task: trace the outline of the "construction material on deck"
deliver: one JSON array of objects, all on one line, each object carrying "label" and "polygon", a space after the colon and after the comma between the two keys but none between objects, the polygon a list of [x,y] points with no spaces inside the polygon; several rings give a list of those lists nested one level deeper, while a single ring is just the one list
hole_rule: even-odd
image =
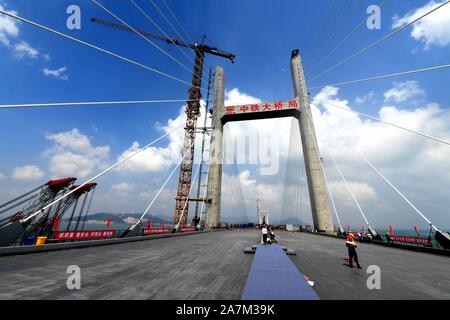
[{"label": "construction material on deck", "polygon": [[258,245],[256,252],[242,297],[243,300],[319,300],[318,296],[305,279],[303,275],[286,255],[282,247],[278,245],[275,244],[271,245]]}]

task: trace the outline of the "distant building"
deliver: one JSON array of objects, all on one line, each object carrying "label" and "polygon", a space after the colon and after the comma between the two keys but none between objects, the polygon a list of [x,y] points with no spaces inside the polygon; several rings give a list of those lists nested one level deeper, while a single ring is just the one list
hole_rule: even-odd
[{"label": "distant building", "polygon": [[128,217],[123,219],[124,223],[130,224],[134,224],[138,222],[139,220],[139,219],[131,217]]},{"label": "distant building", "polygon": [[107,222],[108,221],[98,220],[88,220],[84,223],[89,224],[106,224]]},{"label": "distant building", "polygon": [[299,231],[300,229],[301,228],[297,225],[290,224],[286,224],[286,230],[289,231]]}]

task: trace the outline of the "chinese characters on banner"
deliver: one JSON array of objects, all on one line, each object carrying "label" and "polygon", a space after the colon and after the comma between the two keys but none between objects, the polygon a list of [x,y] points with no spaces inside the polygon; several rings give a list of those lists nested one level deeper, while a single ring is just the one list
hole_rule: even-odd
[{"label": "chinese characters on banner", "polygon": [[114,238],[116,235],[116,230],[90,230],[88,231],[60,231],[55,233],[55,239],[60,240],[66,240],[87,239],[110,238]]},{"label": "chinese characters on banner", "polygon": [[242,105],[232,106],[225,106],[225,115],[235,114],[252,113],[256,112],[273,111],[293,109],[298,109],[298,103],[296,99],[286,101],[281,101],[270,103],[259,103]]},{"label": "chinese characters on banner", "polygon": [[143,235],[159,234],[162,233],[168,233],[170,232],[169,228],[161,227],[159,228],[153,228],[143,229]]},{"label": "chinese characters on banner", "polygon": [[[169,228],[161,227],[159,228],[155,228],[143,229],[143,235],[159,234],[164,233],[169,233],[170,231],[170,229]],[[182,227],[181,230],[181,232],[187,232],[196,231],[195,227]]]},{"label": "chinese characters on banner", "polygon": [[415,237],[405,236],[391,236],[391,240],[393,241],[405,243],[412,243],[424,245],[430,245],[432,244],[430,239],[428,238]]}]

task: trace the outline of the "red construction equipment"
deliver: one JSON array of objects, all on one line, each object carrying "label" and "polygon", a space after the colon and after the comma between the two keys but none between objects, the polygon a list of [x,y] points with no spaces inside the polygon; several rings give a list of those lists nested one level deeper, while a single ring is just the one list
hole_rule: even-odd
[{"label": "red construction equipment", "polygon": [[[71,206],[73,206],[72,212],[67,226],[65,231],[69,231],[77,206],[79,198],[84,194],[88,193],[96,187],[97,183],[90,183],[85,185],[71,194],[54,206],[48,209],[45,214],[41,215],[39,219],[31,226],[27,230],[27,235],[42,235],[51,236],[55,230],[54,229],[55,220],[61,222],[63,217]],[[65,191],[69,192],[79,187],[78,185],[73,185]],[[84,203],[79,213],[79,218],[83,213]]]},{"label": "red construction equipment", "polygon": [[76,178],[64,178],[66,179],[52,180],[2,205],[0,205],[0,214],[10,212],[14,209],[25,203],[27,204],[20,210],[0,220],[0,228],[4,225],[10,222],[14,222],[25,218],[44,207],[55,199],[57,195],[75,182]]},{"label": "red construction equipment", "polygon": [[[28,237],[46,236],[51,237],[56,229],[55,225],[59,225],[64,215],[72,205],[73,208],[67,228],[69,229],[76,210],[78,199],[83,195],[88,193],[96,187],[97,183],[90,183],[85,185],[45,210],[42,209],[68,192],[72,191],[78,187],[72,184],[76,181],[76,178],[64,178],[66,179],[52,180],[12,200],[0,205],[0,214],[8,213],[5,218],[0,220],[0,246],[15,244],[23,244]],[[79,213],[75,229],[77,228],[84,210],[85,198],[81,209]],[[32,214],[41,211],[41,213],[31,218]],[[24,205],[20,210],[16,211],[20,205]],[[31,219],[26,220],[29,216]]]}]

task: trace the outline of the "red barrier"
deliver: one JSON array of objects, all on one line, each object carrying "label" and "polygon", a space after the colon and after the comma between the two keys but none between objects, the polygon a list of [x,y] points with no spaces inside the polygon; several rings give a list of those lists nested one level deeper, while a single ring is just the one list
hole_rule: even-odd
[{"label": "red barrier", "polygon": [[428,238],[414,237],[408,236],[391,236],[391,240],[396,242],[407,243],[411,243],[423,245],[432,245],[432,243],[430,239]]},{"label": "red barrier", "polygon": [[182,232],[187,232],[196,231],[196,228],[194,227],[190,227],[186,228],[182,228],[181,231]]},{"label": "red barrier", "polygon": [[161,228],[157,228],[143,229],[143,235],[159,234],[162,233],[169,233],[170,231],[170,229],[165,227],[159,227]]},{"label": "red barrier", "polygon": [[89,230],[87,231],[60,231],[56,232],[54,238],[57,240],[70,240],[89,239],[110,238],[114,238],[116,235],[116,230]]}]

